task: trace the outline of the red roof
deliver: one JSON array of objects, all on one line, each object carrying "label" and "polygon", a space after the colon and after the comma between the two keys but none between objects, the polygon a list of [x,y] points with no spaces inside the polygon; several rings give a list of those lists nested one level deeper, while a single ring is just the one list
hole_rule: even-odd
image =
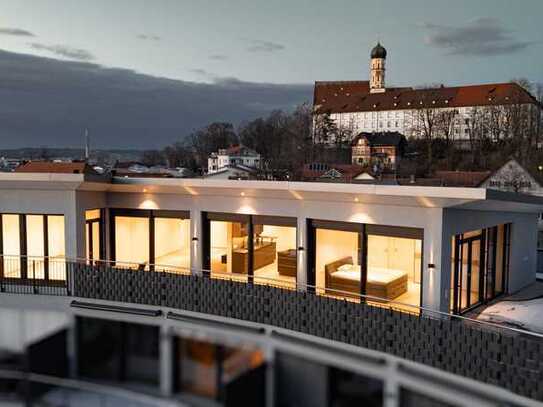
[{"label": "red roof", "polygon": [[519,85],[515,83],[507,83],[421,89],[405,88],[388,88],[382,93],[369,93],[369,81],[341,81],[337,82],[316,82],[314,89],[314,105],[317,113],[333,113],[367,111],[398,110],[434,107],[459,107],[499,105],[522,103],[538,103],[532,95]]},{"label": "red roof", "polygon": [[76,174],[97,174],[94,169],[84,162],[61,162],[39,161],[29,161],[18,166],[14,171],[22,173],[53,173]]},{"label": "red roof", "polygon": [[441,180],[443,186],[454,187],[477,187],[492,174],[490,171],[436,171],[435,176]]}]

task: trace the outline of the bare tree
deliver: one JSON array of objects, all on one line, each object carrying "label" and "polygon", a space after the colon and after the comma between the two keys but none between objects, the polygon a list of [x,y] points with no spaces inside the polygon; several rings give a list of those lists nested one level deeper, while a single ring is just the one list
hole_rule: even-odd
[{"label": "bare tree", "polygon": [[436,118],[436,122],[435,126],[437,131],[437,134],[445,139],[447,159],[447,168],[451,168],[451,162],[454,150],[455,125],[456,125],[458,121],[458,117],[459,113],[457,109],[442,109],[437,112]]}]

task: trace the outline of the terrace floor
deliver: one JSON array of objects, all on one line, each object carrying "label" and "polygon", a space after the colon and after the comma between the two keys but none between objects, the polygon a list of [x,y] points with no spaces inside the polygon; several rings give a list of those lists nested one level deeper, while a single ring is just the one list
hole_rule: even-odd
[{"label": "terrace floor", "polygon": [[540,317],[543,313],[543,281],[537,281],[516,293],[499,299],[483,307],[481,307],[472,314],[468,314],[467,316],[483,321],[490,322],[511,327],[519,328],[539,333],[543,333],[543,318]]}]

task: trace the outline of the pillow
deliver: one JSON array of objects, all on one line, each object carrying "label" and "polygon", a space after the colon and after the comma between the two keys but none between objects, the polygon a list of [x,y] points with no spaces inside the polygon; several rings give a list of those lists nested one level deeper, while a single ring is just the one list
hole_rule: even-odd
[{"label": "pillow", "polygon": [[337,269],[337,271],[350,271],[356,266],[354,266],[351,264],[346,264],[339,266]]}]

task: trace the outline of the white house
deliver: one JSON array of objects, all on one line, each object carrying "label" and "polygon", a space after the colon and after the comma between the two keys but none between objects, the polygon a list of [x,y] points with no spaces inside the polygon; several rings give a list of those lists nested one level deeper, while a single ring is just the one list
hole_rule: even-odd
[{"label": "white house", "polygon": [[261,162],[260,154],[250,148],[240,145],[223,149],[219,149],[218,152],[211,154],[208,159],[208,175],[222,170],[227,167],[239,165],[256,169],[260,168]]}]

